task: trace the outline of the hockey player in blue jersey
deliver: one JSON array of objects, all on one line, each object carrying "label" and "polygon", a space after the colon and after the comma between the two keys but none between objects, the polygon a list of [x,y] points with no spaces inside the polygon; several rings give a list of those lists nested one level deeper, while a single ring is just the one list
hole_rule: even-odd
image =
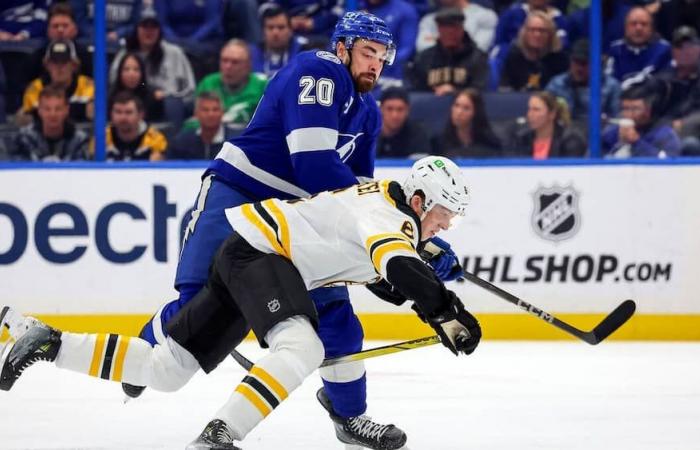
[{"label": "hockey player in blue jersey", "polygon": [[[203,176],[202,185],[191,219],[185,230],[184,243],[174,282],[180,298],[163,306],[143,329],[141,336],[153,344],[164,342],[163,325],[185,305],[206,283],[208,267],[217,249],[231,232],[223,210],[243,204],[270,198],[290,199],[348,186],[373,177],[374,170],[375,142],[381,126],[378,108],[370,92],[375,86],[384,66],[393,63],[396,48],[391,34],[382,20],[368,13],[349,12],[337,23],[332,39],[334,52],[318,51],[300,53],[271,80],[250,123],[242,135],[225,144]],[[374,423],[364,416],[366,408],[366,379],[363,362],[358,362],[320,371],[324,386],[318,397],[327,405],[332,405],[332,416],[339,439],[371,448],[392,449],[400,447],[406,439],[405,433],[396,427]],[[311,292],[320,320],[318,332],[328,357],[356,352],[362,349],[363,331],[349,301],[346,287],[319,288]],[[434,266],[443,279],[457,278],[459,269],[453,252],[448,250]],[[143,388],[124,385],[126,394],[137,397]]]}]

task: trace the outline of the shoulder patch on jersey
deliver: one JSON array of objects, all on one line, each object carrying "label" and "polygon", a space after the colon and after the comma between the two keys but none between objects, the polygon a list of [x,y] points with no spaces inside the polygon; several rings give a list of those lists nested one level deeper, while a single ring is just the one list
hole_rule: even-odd
[{"label": "shoulder patch on jersey", "polygon": [[326,51],[316,51],[316,56],[322,59],[338,64],[342,64],[339,58],[334,54],[330,52]]},{"label": "shoulder patch on jersey", "polygon": [[413,225],[410,221],[406,220],[403,224],[401,228],[401,232],[405,235],[412,241],[415,239],[414,229]]}]

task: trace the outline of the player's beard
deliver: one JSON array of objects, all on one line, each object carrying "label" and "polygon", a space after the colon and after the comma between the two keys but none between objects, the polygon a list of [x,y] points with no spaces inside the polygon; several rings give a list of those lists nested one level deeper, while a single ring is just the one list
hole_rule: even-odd
[{"label": "player's beard", "polygon": [[363,93],[369,92],[373,90],[377,83],[377,79],[375,75],[368,72],[359,74],[354,80],[354,84],[358,92]]}]

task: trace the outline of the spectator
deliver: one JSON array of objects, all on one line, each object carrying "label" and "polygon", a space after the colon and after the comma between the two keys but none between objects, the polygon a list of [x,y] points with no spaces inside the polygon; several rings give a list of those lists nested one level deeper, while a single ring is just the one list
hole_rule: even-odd
[{"label": "spectator", "polygon": [[287,11],[291,17],[291,24],[294,32],[304,36],[310,36],[312,35],[329,37],[331,34],[335,25],[344,12],[343,2],[339,0],[272,0],[272,2],[277,4]]},{"label": "spectator", "polygon": [[110,90],[109,99],[109,109],[111,110],[112,100],[117,93],[124,91],[129,91],[142,100],[144,104],[145,112],[145,119],[149,122],[153,122],[162,121],[164,116],[164,107],[163,102],[164,94],[162,90],[153,89],[147,82],[145,64],[141,58],[137,53],[127,52],[120,60],[117,70],[118,75]]},{"label": "spectator", "polygon": [[488,158],[501,156],[501,143],[492,128],[486,114],[483,98],[478,89],[469,88],[462,91],[455,97],[450,110],[450,115],[442,134],[434,139],[434,153],[443,155],[451,158]]},{"label": "spectator", "polygon": [[70,108],[70,117],[73,121],[80,122],[91,120],[93,115],[94,85],[92,79],[78,73],[80,64],[73,41],[54,41],[48,47],[44,59],[44,66],[49,76],[40,77],[32,81],[25,91],[22,106],[16,118],[17,123],[25,125],[31,121],[31,116],[36,114],[36,109],[38,105],[39,95],[44,86],[50,84],[65,90],[69,100]]},{"label": "spectator", "polygon": [[190,58],[197,79],[215,70],[217,53],[224,41],[221,17],[223,10],[222,0],[154,0],[153,4],[161,23],[161,29],[164,39],[183,48]]},{"label": "spectator", "polygon": [[126,48],[121,50],[116,56],[110,69],[110,82],[114,83],[117,77],[117,71],[119,63],[128,50],[139,54],[145,63],[146,73],[146,79],[152,88],[164,92],[165,118],[177,126],[183,121],[186,116],[187,105],[192,104],[195,87],[195,78],[190,64],[184,52],[178,47],[162,39],[159,20],[152,9],[145,9],[133,33],[128,38],[126,42]]},{"label": "spectator", "polygon": [[555,30],[555,24],[546,14],[540,11],[536,11],[529,14],[519,34],[516,42],[509,49],[505,57],[499,83],[502,90],[533,91],[544,89],[551,78],[566,71],[568,64],[567,58],[562,51],[562,44]]},{"label": "spectator", "polygon": [[[46,27],[46,17],[48,0],[0,0],[0,64],[4,66],[7,84],[12,87],[6,94],[6,103],[7,111],[15,112],[21,105],[23,92],[28,84],[35,76],[31,73],[34,69],[28,70],[31,62],[30,55],[42,46]],[[41,63],[35,67],[40,68]]]},{"label": "spectator", "polygon": [[478,49],[468,33],[464,31],[464,13],[458,8],[448,8],[439,11],[435,17],[438,28],[438,41],[436,45],[423,51],[416,56],[411,75],[413,88],[422,91],[432,91],[437,95],[450,94],[467,87],[484,88],[488,80],[488,59],[485,53]]},{"label": "spectator", "polygon": [[[78,34],[78,28],[71,7],[69,3],[53,3],[49,10],[48,21],[48,25],[46,29],[46,38],[49,43],[54,41],[63,40],[69,40],[73,42],[75,46],[77,56],[80,63],[80,74],[90,77],[93,75],[93,56],[86,46],[76,41]],[[32,54],[27,68],[25,72],[27,76],[27,82],[42,75],[42,61],[47,49],[48,44],[46,44]]]},{"label": "spectator", "polygon": [[415,44],[417,36],[418,22],[418,16],[415,8],[405,0],[364,0],[366,11],[384,20],[391,31],[396,48],[395,62],[389,66],[385,66],[382,71],[382,76],[379,80],[379,85],[383,88],[393,85],[401,85],[404,77],[403,69],[405,64],[412,58],[415,52]]},{"label": "spectator", "polygon": [[672,47],[673,62],[670,69],[659,72],[655,78],[657,90],[657,94],[661,100],[663,110],[662,115],[673,120],[677,132],[682,126],[682,118],[694,112],[700,111],[700,41],[696,32],[693,28],[686,26],[681,26],[673,32]]},{"label": "spectator", "polygon": [[618,123],[610,126],[603,132],[602,147],[604,156],[616,158],[641,157],[655,157],[662,158],[679,156],[681,147],[680,139],[671,126],[658,119],[655,109],[655,102],[658,100],[650,89],[650,82],[631,86],[624,90],[621,96],[622,103],[621,118]]},{"label": "spectator", "polygon": [[[625,18],[629,11],[634,5],[632,0],[602,0],[601,8],[602,12],[602,50],[604,54],[608,53],[611,43],[623,38]],[[572,13],[567,19],[568,27],[568,36],[569,42],[575,42],[581,39],[586,39],[590,37],[590,6]]]},{"label": "spectator", "polygon": [[238,134],[235,130],[223,124],[223,108],[221,100],[216,94],[204,91],[197,95],[194,114],[198,124],[197,129],[183,130],[173,139],[168,148],[168,159],[179,159],[183,160],[198,159],[210,160],[216,156],[224,142]]},{"label": "spectator", "polygon": [[3,0],[0,4],[0,42],[17,41],[23,41],[32,38],[40,38],[44,35],[46,24],[46,16],[48,4],[47,0]]},{"label": "spectator", "polygon": [[[140,98],[127,91],[116,94],[113,99],[110,114],[110,123],[106,132],[106,152],[108,161],[150,160],[155,161],[163,160],[167,147],[167,140],[162,133],[144,121],[144,106]],[[90,146],[90,151],[94,155],[94,139]]]},{"label": "spectator", "polygon": [[[142,0],[105,0],[106,6],[106,18],[107,40],[109,45],[114,48],[123,39],[132,34],[138,19],[141,10]],[[94,37],[94,1],[86,0],[69,0],[76,19],[81,37],[88,41],[93,41]]]},{"label": "spectator", "polygon": [[[250,53],[248,46],[244,41],[233,39],[226,44],[221,50],[220,57],[220,71],[209,75],[202,80],[197,87],[197,93],[208,91],[213,92],[223,100],[224,114],[223,122],[227,124],[242,127],[246,125],[251,118],[259,101],[263,94],[267,81],[264,76],[252,73]],[[197,127],[196,120],[186,122],[186,129]]]},{"label": "spectator", "polygon": [[623,90],[630,85],[638,83],[650,75],[669,67],[672,59],[670,44],[664,40],[659,38],[654,32],[652,15],[643,7],[635,7],[628,12],[625,22],[625,34],[623,39],[613,42],[609,51],[608,65],[606,71],[622,83]]},{"label": "spectator", "polygon": [[532,94],[528,102],[528,107],[526,123],[517,127],[511,135],[510,142],[506,148],[508,156],[517,157],[529,157],[537,160],[561,157],[584,157],[587,152],[587,143],[583,137],[570,126],[570,120],[567,107],[565,102],[557,99],[554,95],[548,92],[537,92]]},{"label": "spectator", "polygon": [[[440,9],[456,7],[461,9],[465,15],[464,26],[465,30],[476,44],[478,48],[484,52],[489,52],[494,39],[495,30],[498,19],[494,11],[469,0],[440,0]],[[428,13],[420,20],[419,27],[418,37],[416,41],[416,52],[422,51],[436,44],[438,34],[437,29],[437,24],[435,20],[435,13]]]},{"label": "spectator", "polygon": [[39,95],[38,108],[38,117],[34,122],[22,128],[16,136],[10,159],[17,160],[55,162],[77,160],[83,160],[87,158],[87,150],[88,138],[87,134],[76,128],[69,118],[69,103],[63,88],[50,85],[42,89]]},{"label": "spectator", "polygon": [[[585,120],[589,112],[590,93],[589,84],[589,42],[585,38],[574,43],[569,60],[569,72],[555,76],[547,85],[546,90],[566,101],[573,120]],[[621,89],[619,82],[609,75],[603,74],[601,82],[601,111],[605,117],[615,117],[619,114]]]},{"label": "spectator", "polygon": [[508,47],[518,36],[528,16],[534,12],[541,12],[554,22],[556,33],[560,41],[565,43],[567,35],[567,22],[566,18],[559,9],[550,5],[550,0],[527,0],[516,2],[502,13],[498,20],[494,43],[494,47],[503,48]]},{"label": "spectator", "polygon": [[306,38],[294,36],[291,26],[290,18],[286,11],[274,4],[263,9],[261,16],[263,35],[263,40],[260,44],[250,47],[252,63],[252,71],[261,73],[270,78],[279,70],[286,65],[289,60],[302,50],[302,46],[307,42]]},{"label": "spectator", "polygon": [[661,98],[664,106],[662,115],[671,120],[674,129],[681,139],[682,155],[700,156],[700,41],[694,28],[682,25],[673,32],[672,45],[673,60],[672,69],[660,72],[656,78],[657,86],[657,93]]},{"label": "spectator", "polygon": [[429,137],[427,131],[419,124],[409,119],[410,107],[410,101],[407,91],[399,87],[389,87],[382,92],[380,100],[380,110],[382,117],[382,125],[377,143],[377,157],[382,158],[419,158],[431,153]]}]

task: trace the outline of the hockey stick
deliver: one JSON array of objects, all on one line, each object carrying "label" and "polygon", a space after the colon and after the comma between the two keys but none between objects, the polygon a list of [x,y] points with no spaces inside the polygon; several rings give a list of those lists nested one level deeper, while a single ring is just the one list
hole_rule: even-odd
[{"label": "hockey stick", "polygon": [[[488,291],[581,340],[594,346],[604,340],[629,320],[636,310],[636,303],[630,299],[624,301],[609,314],[591,331],[583,331],[561,320],[549,313],[482,279],[471,273],[465,271],[463,277],[459,281],[467,280],[483,288]],[[344,356],[326,359],[319,367],[323,367],[371,358],[439,343],[439,336],[430,336],[366,350]],[[234,349],[230,354],[244,369],[249,370],[253,367],[253,363]]]},{"label": "hockey stick", "polygon": [[[488,291],[566,332],[592,345],[598,344],[629,320],[635,311],[637,305],[630,299],[624,301],[608,315],[592,331],[582,331],[559,319],[541,309],[526,302],[512,294],[469,272],[463,271],[463,276],[456,280],[460,283],[466,279]],[[430,241],[428,241],[420,255],[426,261],[443,254],[444,250]]]},{"label": "hockey stick", "polygon": [[[320,367],[324,367],[372,358],[385,355],[432,345],[440,343],[439,337],[435,335],[427,337],[410,340],[388,345],[369,349],[343,356],[325,359]],[[244,369],[249,370],[253,367],[253,363],[234,349],[231,355]]]},{"label": "hockey stick", "polygon": [[635,302],[629,299],[624,301],[601,321],[592,331],[584,331],[576,328],[541,309],[526,302],[512,294],[478,277],[471,273],[465,271],[463,278],[481,287],[524,310],[587,343],[592,345],[596,345],[605,339],[628,321],[635,311],[636,307]]}]

